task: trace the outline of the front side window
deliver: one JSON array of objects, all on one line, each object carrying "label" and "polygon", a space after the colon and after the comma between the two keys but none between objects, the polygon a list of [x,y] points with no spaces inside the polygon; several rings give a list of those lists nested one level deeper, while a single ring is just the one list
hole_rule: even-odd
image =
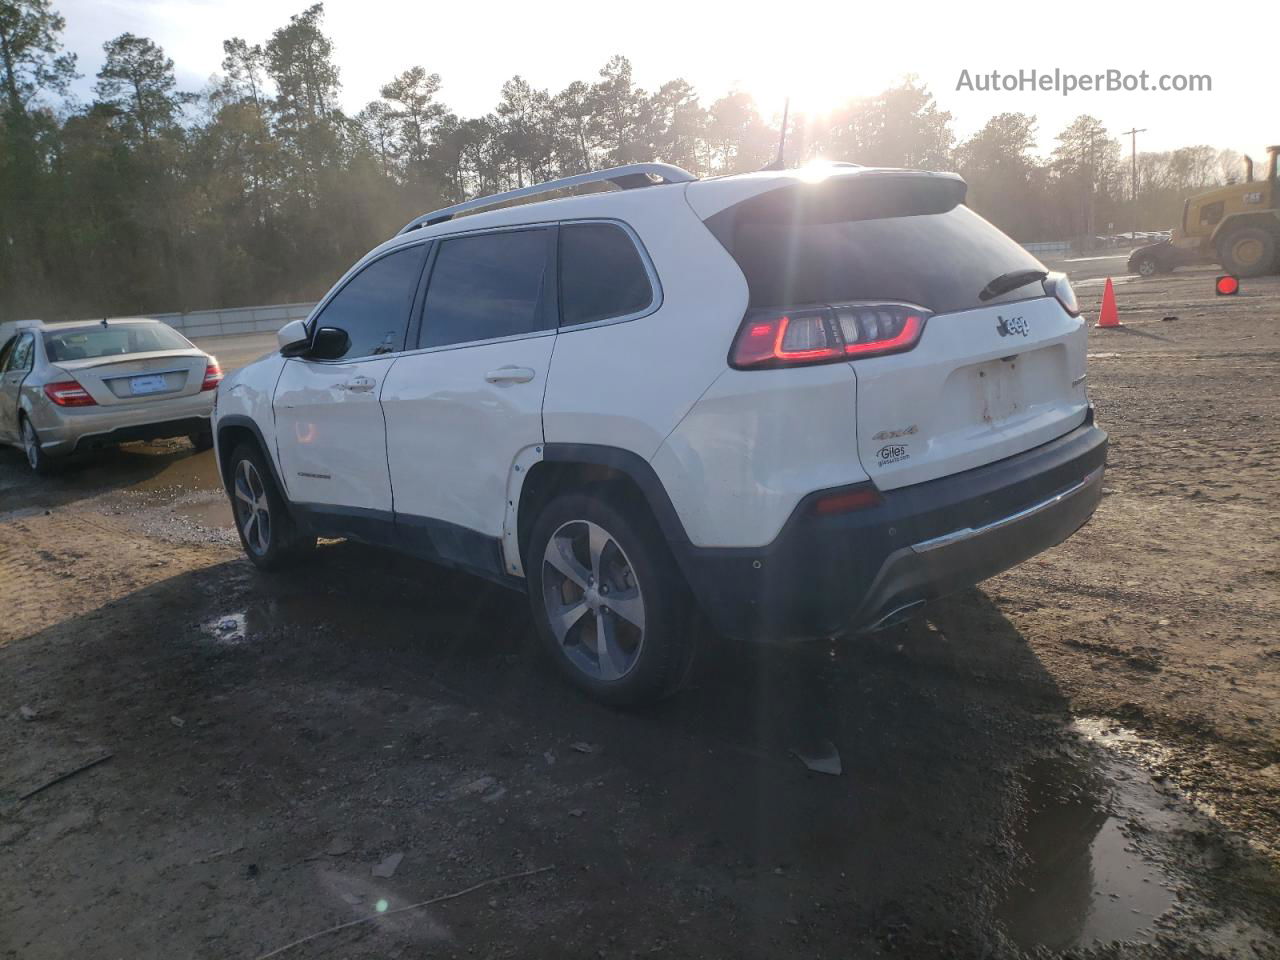
[{"label": "front side window", "polygon": [[424,263],[427,247],[424,243],[395,251],[372,262],[343,286],[321,311],[315,322],[316,327],[336,328],[344,331],[350,340],[343,356],[328,359],[353,359],[397,352],[403,349],[412,303]]},{"label": "front side window", "polygon": [[150,352],[193,349],[191,342],[173,329],[163,324],[118,322],[60,329],[44,333],[45,350],[51,362],[85,359],[95,359],[111,356]]},{"label": "front side window", "polygon": [[605,223],[563,224],[560,229],[559,269],[560,273],[561,326],[589,323],[639,313],[651,304],[654,294],[645,266],[630,236],[617,225]]},{"label": "front side window", "polygon": [[431,273],[424,308],[421,347],[433,347],[526,334],[549,328],[546,289],[551,231],[544,228],[458,237],[442,241]]}]

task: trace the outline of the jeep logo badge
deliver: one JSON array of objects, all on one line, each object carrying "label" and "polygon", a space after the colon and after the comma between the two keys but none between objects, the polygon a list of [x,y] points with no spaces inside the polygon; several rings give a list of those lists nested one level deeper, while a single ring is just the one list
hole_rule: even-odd
[{"label": "jeep logo badge", "polygon": [[1029,335],[1029,326],[1022,316],[1007,318],[998,315],[996,328],[999,335],[1003,337],[1015,335],[1019,335],[1025,337]]}]

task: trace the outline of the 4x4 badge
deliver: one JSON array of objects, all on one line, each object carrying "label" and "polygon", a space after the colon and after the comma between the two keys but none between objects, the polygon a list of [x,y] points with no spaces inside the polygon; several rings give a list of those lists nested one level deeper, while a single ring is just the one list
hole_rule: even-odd
[{"label": "4x4 badge", "polygon": [[1019,335],[1025,337],[1029,335],[1029,328],[1028,324],[1022,316],[1007,318],[997,315],[997,331],[1002,337],[1014,335]]}]

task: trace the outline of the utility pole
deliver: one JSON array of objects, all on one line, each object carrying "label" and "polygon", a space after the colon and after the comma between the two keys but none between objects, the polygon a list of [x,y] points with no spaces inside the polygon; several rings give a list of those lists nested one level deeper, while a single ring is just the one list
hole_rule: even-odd
[{"label": "utility pole", "polygon": [[1131,194],[1134,205],[1134,231],[1136,234],[1137,202],[1137,195],[1138,191],[1136,161],[1136,133],[1147,132],[1147,128],[1134,128],[1124,133],[1131,136]]}]

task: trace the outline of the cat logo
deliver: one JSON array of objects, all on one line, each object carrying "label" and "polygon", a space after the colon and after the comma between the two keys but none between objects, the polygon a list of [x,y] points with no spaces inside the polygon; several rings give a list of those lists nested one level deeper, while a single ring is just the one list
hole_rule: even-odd
[{"label": "cat logo", "polygon": [[998,315],[996,328],[999,335],[1003,337],[1015,335],[1019,335],[1025,337],[1029,335],[1029,325],[1022,316],[1007,318]]}]

